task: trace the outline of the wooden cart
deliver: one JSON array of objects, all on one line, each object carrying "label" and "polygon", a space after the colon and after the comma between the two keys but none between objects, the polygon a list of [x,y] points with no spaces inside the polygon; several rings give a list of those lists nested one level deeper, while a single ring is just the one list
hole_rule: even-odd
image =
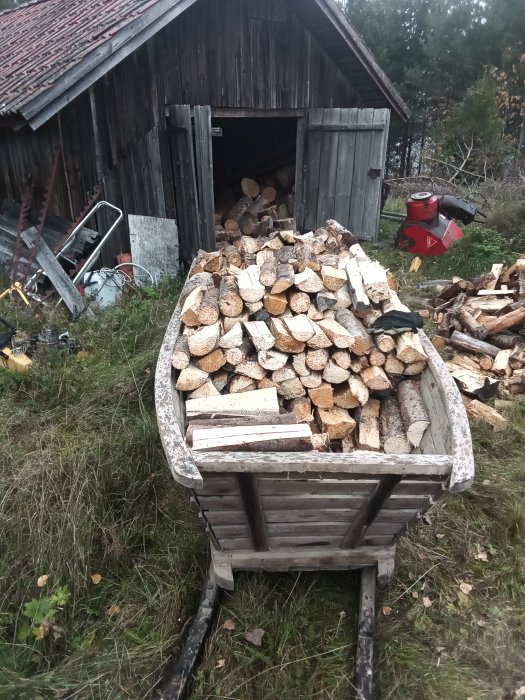
[{"label": "wooden cart", "polygon": [[[357,450],[351,453],[302,452],[294,453],[230,452],[192,452],[185,444],[185,401],[176,388],[170,361],[174,345],[181,331],[180,310],[177,306],[167,329],[158,360],[155,385],[157,416],[160,434],[169,465],[175,480],[192,491],[192,497],[209,535],[211,547],[211,578],[207,583],[195,630],[190,635],[192,654],[211,616],[217,585],[225,589],[234,589],[234,571],[348,570],[363,569],[359,629],[357,683],[361,697],[372,698],[372,677],[371,670],[375,581],[386,583],[393,577],[397,539],[447,490],[457,493],[469,488],[474,478],[474,465],[468,420],[458,389],[440,357],[424,333],[420,332],[421,341],[430,361],[421,378],[421,391],[432,422],[417,451],[407,455],[391,455]],[[176,686],[180,689],[191,671],[183,653]],[[182,697],[177,691],[163,697]]]}]

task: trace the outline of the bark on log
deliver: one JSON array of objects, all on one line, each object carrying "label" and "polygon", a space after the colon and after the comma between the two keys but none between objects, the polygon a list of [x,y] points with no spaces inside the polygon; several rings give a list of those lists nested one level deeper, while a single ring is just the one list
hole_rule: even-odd
[{"label": "bark on log", "polygon": [[352,338],[350,345],[348,346],[352,353],[359,356],[366,354],[372,349],[372,340],[360,322],[349,310],[344,309],[336,312],[336,321],[343,326]]},{"label": "bark on log", "polygon": [[479,354],[486,354],[494,358],[500,349],[486,342],[472,338],[468,335],[454,330],[448,342],[452,347]]},{"label": "bark on log", "polygon": [[429,416],[417,382],[412,380],[407,380],[400,383],[397,390],[397,394],[404,426],[410,444],[417,448],[420,444],[422,438],[430,423]]},{"label": "bark on log", "polygon": [[410,445],[405,430],[398,401],[396,397],[393,396],[382,399],[380,413],[380,423],[383,449],[386,454],[406,454],[410,453]]},{"label": "bark on log", "polygon": [[219,306],[221,313],[225,316],[233,318],[237,317],[242,313],[243,307],[243,301],[239,293],[239,291],[236,278],[232,276],[225,276],[222,280],[220,285],[219,300]]},{"label": "bark on log", "polygon": [[215,323],[219,320],[219,290],[215,287],[211,287],[205,291],[201,305],[198,310],[197,317],[199,324],[204,325],[211,325]]},{"label": "bark on log", "polygon": [[493,321],[489,322],[485,324],[488,336],[501,333],[501,332],[522,324],[525,322],[525,308],[521,308],[499,317]]},{"label": "bark on log", "polygon": [[172,366],[176,369],[181,370],[187,367],[190,363],[190,355],[188,345],[188,340],[186,335],[180,335],[175,344],[171,359]]},{"label": "bark on log", "polygon": [[359,449],[371,451],[380,451],[381,446],[379,424],[380,402],[375,399],[370,399],[364,407],[360,410],[358,419],[357,434],[357,445]]}]

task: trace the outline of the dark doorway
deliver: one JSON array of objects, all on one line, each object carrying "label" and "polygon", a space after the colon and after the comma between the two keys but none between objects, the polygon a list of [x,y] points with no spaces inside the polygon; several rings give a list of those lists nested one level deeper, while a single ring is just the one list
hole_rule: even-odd
[{"label": "dark doorway", "polygon": [[[293,199],[297,132],[297,119],[290,117],[232,117],[212,118],[213,138],[213,172],[215,199],[215,211],[226,214],[242,194],[240,181],[244,178],[251,178],[257,181],[262,189],[266,186],[274,187],[277,191],[276,205],[280,205],[287,199],[289,205]],[[289,174],[287,179],[281,179],[280,175],[283,170],[287,170]],[[221,129],[221,135],[217,134],[216,128]],[[293,216],[293,210],[288,215]]]}]

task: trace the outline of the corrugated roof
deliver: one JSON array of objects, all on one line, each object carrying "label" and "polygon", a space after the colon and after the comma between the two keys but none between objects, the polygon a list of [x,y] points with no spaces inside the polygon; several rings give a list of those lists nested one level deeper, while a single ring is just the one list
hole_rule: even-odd
[{"label": "corrugated roof", "polygon": [[0,14],[0,114],[5,115],[19,112],[24,105],[51,87],[57,79],[128,25],[142,17],[147,10],[156,4],[157,0],[61,0],[41,0]]},{"label": "corrugated roof", "polygon": [[[22,116],[35,130],[148,39],[192,5],[197,0],[38,0],[17,8],[0,13],[0,117]],[[364,77],[368,75],[376,86],[373,90],[405,120],[410,116],[408,109],[361,39],[345,19],[333,0],[309,0],[318,7],[344,42],[350,60],[357,61],[358,69]],[[349,64],[347,69],[351,78],[356,68]],[[291,0],[299,5],[307,0]]]}]

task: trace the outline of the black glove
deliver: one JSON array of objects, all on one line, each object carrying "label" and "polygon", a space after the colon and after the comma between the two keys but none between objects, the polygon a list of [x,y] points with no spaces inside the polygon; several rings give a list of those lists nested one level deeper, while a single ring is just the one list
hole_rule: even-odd
[{"label": "black glove", "polygon": [[385,333],[394,336],[409,331],[416,332],[418,328],[423,328],[423,320],[420,314],[416,312],[407,312],[394,310],[386,313],[379,317],[373,324],[371,330],[372,333]]}]

